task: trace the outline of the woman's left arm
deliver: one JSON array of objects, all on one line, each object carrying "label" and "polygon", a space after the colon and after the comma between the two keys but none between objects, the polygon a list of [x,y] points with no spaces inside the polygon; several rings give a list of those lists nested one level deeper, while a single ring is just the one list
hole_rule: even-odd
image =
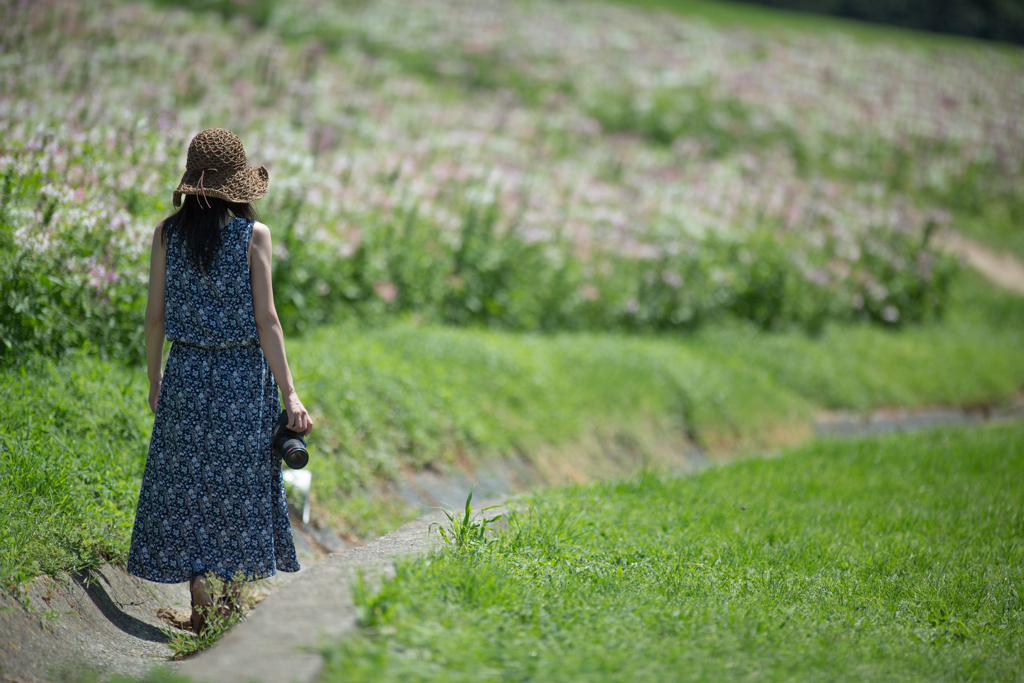
[{"label": "woman's left arm", "polygon": [[164,325],[166,274],[166,249],[162,239],[162,225],[157,227],[154,233],[151,253],[149,287],[145,318],[145,345],[149,383],[149,404],[155,414],[162,380],[162,360],[165,335]]}]

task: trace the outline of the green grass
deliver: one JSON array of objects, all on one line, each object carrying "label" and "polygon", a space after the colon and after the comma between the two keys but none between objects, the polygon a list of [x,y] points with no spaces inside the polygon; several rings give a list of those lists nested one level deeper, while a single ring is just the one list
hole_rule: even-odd
[{"label": "green grass", "polygon": [[901,28],[838,17],[721,0],[611,0],[618,3],[654,10],[666,10],[676,12],[684,16],[702,19],[714,25],[725,27],[733,26],[770,32],[791,31],[835,32],[869,43],[890,43],[911,44],[926,48],[994,49],[1012,52],[1018,49],[1011,44],[988,41],[967,37]]},{"label": "green grass", "polygon": [[544,445],[566,445],[591,432],[643,442],[653,428],[664,436],[685,433],[710,450],[768,447],[806,435],[809,418],[818,408],[868,409],[927,404],[976,404],[1008,400],[1024,388],[1024,300],[987,289],[973,273],[965,273],[955,291],[953,307],[946,322],[891,332],[864,325],[832,326],[816,339],[800,333],[763,334],[743,325],[717,327],[686,338],[596,334],[518,335],[477,330],[398,325],[376,330],[327,327],[289,346],[301,394],[319,418],[312,467],[318,482],[317,503],[354,522],[347,497],[378,477],[395,476],[402,467],[451,463],[466,455],[473,459],[500,452],[532,453]]},{"label": "green grass", "polygon": [[1024,497],[1024,425],[865,440],[820,443],[775,458],[746,460],[673,481],[648,474],[623,482],[549,491],[529,499],[530,510],[493,542],[400,565],[397,576],[375,592],[357,594],[363,631],[326,649],[325,681],[459,681],[888,680],[1020,680],[1024,671],[1024,514],[1020,505]]},{"label": "green grass", "polygon": [[1020,260],[1024,260],[1024,230],[1021,230],[1021,225],[1024,220],[1024,203],[1018,201],[1017,215],[1013,215],[1010,204],[996,201],[989,204],[975,215],[965,212],[957,224],[959,231],[966,236],[976,239],[993,249],[1009,252]]},{"label": "green grass", "polygon": [[[865,325],[834,326],[815,338],[796,332],[763,335],[741,325],[717,327],[690,337],[650,337],[598,334],[525,335],[401,324],[375,329],[328,327],[287,343],[300,395],[318,420],[311,441],[315,509],[339,529],[360,536],[384,532],[416,513],[400,502],[375,496],[376,485],[408,468],[445,467],[502,454],[564,453],[592,449],[582,457],[607,458],[601,447],[638,449],[636,461],[658,463],[658,454],[690,437],[712,451],[773,448],[808,436],[810,416],[819,408],[871,409],[878,406],[999,402],[1024,389],[1024,300],[988,289],[967,272],[955,290],[954,306],[945,322],[892,332]],[[87,358],[0,372],[0,498],[9,503],[0,508],[0,581],[19,581],[36,574],[84,567],[125,557],[152,419],[145,402],[145,371]]]},{"label": "green grass", "polygon": [[975,272],[965,270],[953,294],[952,310],[944,323],[911,327],[897,333],[852,326],[830,326],[820,338],[813,339],[803,335],[755,335],[743,330],[715,330],[699,336],[697,344],[703,352],[723,363],[739,358],[748,365],[763,369],[773,381],[820,407],[866,410],[880,407],[921,404],[982,404],[1010,397],[1024,388],[1021,382],[1022,355],[999,350],[1024,346],[1024,300],[1014,295],[993,292]]},{"label": "green grass", "polygon": [[126,555],[151,424],[145,404],[145,374],[100,361],[82,359],[59,365],[42,363],[0,374],[0,497],[5,502],[0,509],[0,583],[24,581],[36,574],[87,568]]}]

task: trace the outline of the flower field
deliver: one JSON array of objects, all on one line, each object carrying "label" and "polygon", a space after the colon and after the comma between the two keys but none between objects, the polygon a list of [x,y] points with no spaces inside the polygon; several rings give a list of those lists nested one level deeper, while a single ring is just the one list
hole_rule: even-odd
[{"label": "flower field", "polygon": [[1011,220],[1024,219],[1024,125],[1024,51],[867,45],[839,34],[761,33],[594,2],[431,1],[161,2],[4,2],[0,47],[0,359],[90,343],[113,352],[137,350],[152,228],[168,212],[190,136],[219,125],[239,133],[253,162],[271,170],[271,193],[258,206],[276,241],[275,290],[281,316],[292,331],[348,317],[373,320],[408,312],[432,321],[520,329],[689,330],[724,314],[748,319],[767,329],[796,325],[815,331],[830,320],[865,319],[892,326],[940,316],[957,265],[928,246],[930,232],[997,207]]}]

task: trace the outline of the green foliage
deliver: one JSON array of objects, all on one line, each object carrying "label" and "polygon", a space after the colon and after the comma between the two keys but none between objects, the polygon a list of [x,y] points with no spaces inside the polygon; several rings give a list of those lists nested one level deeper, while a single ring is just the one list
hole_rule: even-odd
[{"label": "green foliage", "polygon": [[485,508],[473,516],[472,497],[475,486],[471,488],[467,498],[462,516],[455,510],[442,510],[448,521],[448,525],[440,524],[436,525],[438,532],[443,540],[456,552],[465,552],[485,542],[487,533],[492,531],[491,525],[504,517],[500,514],[487,518],[485,513],[500,506],[493,506]]},{"label": "green foliage", "polygon": [[409,563],[377,593],[357,593],[359,607],[373,604],[385,593],[388,605],[361,634],[327,647],[325,681],[534,680],[668,681],[755,678],[762,680],[936,680],[941,679],[1012,680],[1019,671],[1024,632],[1024,606],[1017,588],[1024,579],[1024,516],[1021,511],[1024,427],[1018,425],[866,440],[820,443],[776,458],[741,461],[680,480],[647,474],[622,482],[551,491],[531,497],[529,514],[492,542],[470,553],[446,554]]},{"label": "green foliage", "polygon": [[[121,19],[116,6],[58,2],[35,14],[13,4],[5,15],[7,45],[33,47],[24,68],[9,68],[12,91],[26,113],[8,126],[0,152],[0,364],[88,345],[104,354],[139,360],[148,230],[167,209],[166,196],[176,180],[192,116],[231,123],[275,171],[275,188],[261,206],[280,249],[275,261],[275,295],[289,333],[354,318],[374,324],[409,313],[429,322],[525,331],[601,330],[687,333],[731,316],[770,330],[798,327],[817,334],[829,321],[867,320],[889,327],[941,317],[956,268],[954,260],[935,254],[920,233],[927,210],[952,211],[956,225],[1024,254],[1018,226],[1024,213],[1017,145],[1000,140],[996,125],[980,124],[973,143],[957,133],[974,112],[992,122],[1005,102],[975,94],[946,98],[944,73],[893,42],[889,47],[915,64],[893,78],[897,91],[920,70],[930,97],[911,118],[941,120],[939,131],[903,126],[907,113],[883,101],[871,126],[856,117],[845,126],[828,127],[825,112],[856,110],[859,94],[842,110],[827,109],[845,82],[859,90],[871,75],[857,72],[856,51],[822,64],[821,78],[801,83],[798,94],[763,102],[738,85],[788,42],[811,62],[833,56],[814,39],[794,32],[783,40],[753,32],[725,47],[716,69],[692,81],[682,72],[661,79],[654,56],[674,42],[638,13],[629,34],[666,42],[607,48],[622,60],[577,65],[560,45],[514,29],[481,42],[459,38],[460,24],[437,14],[437,25],[370,3],[298,5],[257,0],[159,0],[157,8],[180,7],[188,12],[141,9],[134,19]],[[463,110],[500,105],[530,124],[487,129],[500,144],[477,159],[460,139],[478,128],[471,118],[427,123],[408,113],[443,99]],[[748,178],[779,174],[773,200],[732,212],[735,197],[702,206],[701,192],[680,199],[664,178],[696,179],[720,173],[708,188],[743,188]],[[218,57],[231,67],[211,75],[193,60],[173,66],[180,44],[138,38],[164,23],[228,52]],[[76,125],[64,125],[71,102],[92,91],[127,104],[122,109],[75,107]],[[949,74],[958,78],[987,64],[980,52],[962,61],[951,51]],[[144,94],[153,82],[170,82],[167,103]],[[590,207],[576,187],[617,198]],[[303,97],[278,97],[285,83],[302,84]],[[720,10],[760,19],[766,14],[724,5]],[[125,60],[116,46],[138,43],[139,53]],[[452,160],[459,173],[437,173],[439,159]],[[591,235],[583,246],[570,233],[576,223]],[[655,184],[657,201],[633,202]],[[698,36],[703,29],[680,22],[674,29]],[[179,123],[168,121],[166,104],[183,112]],[[624,225],[608,225],[607,215],[620,213]],[[374,121],[378,111],[406,112]],[[986,91],[1001,91],[994,76]]]},{"label": "green foliage", "polygon": [[276,0],[156,0],[157,4],[168,7],[185,9],[196,12],[210,12],[219,14],[225,20],[241,17],[250,20],[256,27],[264,27],[270,21]]},{"label": "green foliage", "polygon": [[688,138],[702,145],[712,155],[723,156],[735,150],[750,147],[767,147],[782,143],[798,158],[806,154],[796,132],[781,123],[768,120],[759,121],[755,111],[736,97],[718,95],[710,84],[698,87],[694,86],[658,89],[652,92],[631,93],[618,90],[609,90],[582,97],[585,110],[609,133],[639,133],[656,142],[668,145],[677,139]]},{"label": "green foliage", "polygon": [[[286,202],[266,219],[280,226],[283,249],[274,263],[275,300],[287,331],[299,332],[320,324],[353,318],[372,323],[406,313],[431,322],[525,331],[589,330],[690,332],[711,321],[728,317],[749,321],[768,331],[794,326],[816,333],[826,321],[868,320],[890,328],[940,317],[948,302],[949,286],[957,270],[956,260],[933,251],[922,239],[887,231],[867,234],[859,245],[864,256],[857,267],[857,287],[840,286],[825,271],[835,251],[827,247],[808,264],[785,236],[766,230],[754,231],[740,240],[713,236],[645,260],[608,253],[591,254],[588,264],[573,255],[573,245],[562,241],[526,242],[517,235],[497,232],[498,206],[466,206],[459,237],[449,243],[439,238],[436,227],[419,221],[415,208],[361,240],[351,255],[340,255],[334,246],[310,242],[288,227],[301,207]],[[881,285],[885,296],[873,293]]]},{"label": "green foliage", "polygon": [[126,555],[151,424],[145,404],[144,379],[139,373],[96,360],[81,359],[70,365],[38,364],[0,373],[0,482],[0,495],[5,503],[0,512],[0,582],[24,581],[36,574],[88,568],[105,561],[121,559]]},{"label": "green foliage", "polygon": [[[945,48],[976,49],[981,45],[977,40],[953,34],[910,30],[886,24],[853,20],[837,14],[813,13],[779,7],[772,7],[758,1],[684,0],[612,0],[618,3],[649,9],[669,10],[691,18],[698,18],[717,26],[733,28],[742,27],[764,33],[792,32],[796,30],[852,37],[863,43],[879,45],[897,42],[928,48]],[[1005,44],[988,43],[985,48],[1007,52],[1015,48]]]},{"label": "green foliage", "polygon": [[903,330],[897,334],[851,326],[826,326],[819,338],[811,339],[797,335],[758,335],[752,330],[735,326],[708,330],[694,339],[694,346],[718,363],[729,363],[738,358],[764,371],[773,381],[821,407],[868,410],[879,407],[920,403],[955,405],[986,404],[999,395],[1008,399],[1021,390],[1021,365],[1015,355],[999,351],[1024,344],[1024,310],[1020,296],[993,292],[976,273],[965,273],[963,280],[954,290],[947,321]]},{"label": "green foliage", "polygon": [[1011,0],[988,2],[984,0],[954,0],[942,3],[931,0],[828,0],[744,0],[752,3],[793,10],[839,16],[858,20],[892,25],[912,29],[932,31],[1024,44],[1024,9]]},{"label": "green foliage", "polygon": [[[348,327],[325,328],[288,344],[299,391],[319,420],[311,439],[316,504],[348,522],[355,510],[348,504],[377,479],[399,477],[402,468],[449,464],[464,456],[473,460],[497,453],[532,453],[545,444],[568,444],[595,429],[604,436],[631,435],[640,439],[651,432],[650,418],[674,434],[685,435],[708,447],[764,446],[772,429],[802,425],[815,407],[865,409],[897,405],[984,403],[1010,399],[1024,386],[1024,359],[1018,351],[1024,341],[1024,308],[1019,297],[992,293],[972,275],[954,290],[954,301],[947,319],[894,333],[863,325],[826,325],[816,338],[797,332],[763,334],[754,325],[711,325],[687,339],[581,333],[540,336],[439,328],[408,322],[379,329]],[[381,530],[358,521],[360,530]]]},{"label": "green foliage", "polygon": [[[74,348],[91,347],[103,354],[138,362],[142,335],[141,321],[146,291],[137,279],[117,272],[117,268],[130,272],[139,267],[140,255],[124,244],[124,236],[95,229],[98,223],[114,223],[113,230],[126,229],[127,215],[100,204],[85,210],[77,207],[74,195],[57,173],[11,167],[0,178],[0,366],[36,355],[58,356]],[[81,158],[96,161],[95,150],[81,150]],[[18,230],[29,213],[32,230]]]}]

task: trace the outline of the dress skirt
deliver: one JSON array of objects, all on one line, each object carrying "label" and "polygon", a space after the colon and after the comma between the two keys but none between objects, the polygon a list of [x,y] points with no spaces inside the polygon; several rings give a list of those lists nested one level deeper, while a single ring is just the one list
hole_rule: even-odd
[{"label": "dress skirt", "polygon": [[198,573],[213,573],[227,580],[254,580],[272,575],[277,571],[299,571],[291,533],[279,459],[271,458],[270,439],[280,408],[276,383],[258,344],[214,349],[174,342],[166,364],[139,500],[128,560],[129,573],[154,582],[169,583],[185,582]]}]

